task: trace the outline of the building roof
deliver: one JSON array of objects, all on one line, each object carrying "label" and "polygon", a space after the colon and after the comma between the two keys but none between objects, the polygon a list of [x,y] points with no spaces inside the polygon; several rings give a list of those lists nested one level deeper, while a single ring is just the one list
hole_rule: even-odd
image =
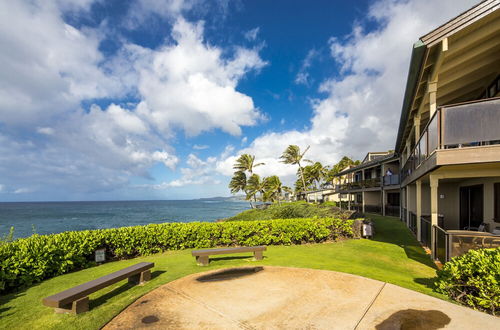
[{"label": "building roof", "polygon": [[392,152],[388,154],[388,155],[374,159],[373,160],[362,163],[361,164],[342,171],[337,174],[336,176],[340,176],[357,171],[363,169],[371,167],[384,163],[396,160],[398,160],[398,155],[393,152]]},{"label": "building roof", "polygon": [[443,39],[453,35],[486,16],[495,12],[500,9],[500,0],[487,0],[480,3],[421,37],[413,46],[406,87],[404,95],[399,126],[395,148],[396,152],[401,152],[404,146],[402,146],[406,129],[406,125],[409,117],[423,68],[422,67],[429,55],[430,48],[440,43]]}]

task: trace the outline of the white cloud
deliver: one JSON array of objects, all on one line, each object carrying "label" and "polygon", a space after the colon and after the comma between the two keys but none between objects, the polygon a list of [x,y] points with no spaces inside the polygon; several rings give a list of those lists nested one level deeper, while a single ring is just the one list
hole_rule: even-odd
[{"label": "white cloud", "polygon": [[[45,1],[20,2],[16,1],[0,2],[0,59],[2,66],[0,73],[0,124],[10,129],[0,133],[0,176],[6,179],[5,186],[16,187],[23,182],[29,182],[35,191],[60,191],[65,198],[68,191],[81,194],[119,189],[128,185],[131,177],[142,176],[151,179],[149,169],[159,162],[174,171],[180,160],[171,144],[177,133],[176,128],[182,128],[189,136],[217,129],[236,135],[240,134],[242,125],[255,125],[262,116],[249,96],[237,91],[237,85],[249,72],[260,70],[267,63],[260,58],[258,50],[231,46],[229,50],[205,43],[203,23],[191,23],[179,17],[179,13],[190,8],[194,1],[139,1],[143,5],[162,14],[171,13],[173,22],[172,38],[156,49],[145,48],[131,43],[122,44],[114,57],[106,57],[98,50],[106,32],[105,23],[95,29],[70,27],[63,19],[64,11],[85,11],[90,9],[92,0],[76,0],[69,2]],[[93,104],[87,111],[80,107],[81,101],[92,102],[95,98],[116,99],[130,95],[140,100],[138,104],[112,104],[103,108]],[[202,179],[190,174],[189,168],[180,170],[182,179],[171,185],[191,184],[202,182],[219,182],[205,175]],[[205,162],[214,167],[215,159],[209,157]],[[187,160],[190,167],[195,160],[191,158]],[[25,132],[38,133],[35,137]],[[162,5],[171,7],[159,10]],[[19,188],[18,193],[27,192]]]},{"label": "white cloud", "polygon": [[[2,67],[0,74],[0,117],[2,122],[13,125],[28,125],[35,123],[49,122],[53,115],[62,113],[78,105],[81,100],[88,98],[110,97],[122,94],[122,86],[118,78],[106,74],[100,65],[104,58],[98,49],[101,36],[91,29],[79,30],[65,23],[62,18],[62,9],[56,6],[53,1],[1,1],[0,6],[0,60]],[[74,1],[65,5],[72,7],[81,8],[89,5],[90,1]]]},{"label": "white cloud", "polygon": [[52,127],[38,127],[36,130],[38,133],[46,135],[53,135],[55,131],[54,130]]},{"label": "white cloud", "polygon": [[209,148],[209,146],[207,145],[201,145],[195,144],[194,146],[193,144],[193,149],[198,150],[204,150]]},{"label": "white cloud", "polygon": [[[354,26],[351,35],[346,38],[332,38],[329,44],[332,58],[339,63],[343,70],[340,76],[332,77],[321,84],[320,91],[326,93],[326,97],[312,101],[312,105],[314,112],[310,122],[310,128],[303,131],[291,131],[266,133],[253,141],[251,145],[218,162],[217,170],[223,175],[232,175],[232,166],[237,154],[246,153],[254,154],[259,161],[265,162],[267,166],[257,167],[256,172],[263,175],[277,174],[292,182],[297,168],[279,163],[278,158],[287,145],[296,144],[303,148],[310,145],[310,151],[306,154],[307,158],[329,165],[338,161],[342,155],[347,155],[359,159],[369,151],[382,151],[394,148],[412,45],[423,34],[435,28],[473,5],[475,1],[461,1],[449,0],[436,2],[431,0],[415,0],[405,1],[383,0],[375,3],[368,11],[368,19],[375,21],[379,28],[366,32],[359,23]],[[312,56],[307,55],[302,67],[309,67]],[[307,76],[301,76],[299,82],[307,82]]]},{"label": "white cloud", "polygon": [[13,191],[14,194],[21,194],[30,193],[34,191],[36,191],[32,188],[19,188]]},{"label": "white cloud", "polygon": [[244,37],[248,40],[251,41],[255,41],[257,38],[258,32],[259,34],[260,28],[258,27],[255,28],[250,30],[244,33]]},{"label": "white cloud", "polygon": [[232,59],[223,59],[221,49],[205,44],[203,38],[203,27],[201,23],[191,24],[180,18],[174,25],[172,35],[176,43],[172,45],[167,45],[156,51],[144,51],[149,59],[139,68],[139,91],[143,99],[138,106],[138,110],[141,115],[148,118],[161,132],[169,132],[174,127],[181,127],[190,136],[196,135],[202,132],[217,128],[234,135],[242,134],[240,126],[255,125],[262,116],[255,107],[250,97],[237,91],[236,87],[240,79],[251,70],[258,70],[267,64],[259,56],[256,50],[237,48]]},{"label": "white cloud", "polygon": [[300,68],[297,74],[295,79],[295,83],[298,84],[308,85],[311,83],[310,78],[310,76],[307,70],[311,67],[313,60],[319,55],[319,51],[315,50],[317,49],[312,49],[308,51],[308,52],[302,63]]},{"label": "white cloud", "polygon": [[197,0],[137,0],[131,4],[127,17],[123,21],[125,26],[130,29],[135,29],[149,21],[155,17],[163,18],[169,20],[174,20],[183,13],[191,9],[201,1]]},{"label": "white cloud", "polygon": [[139,186],[142,188],[152,188],[158,190],[162,190],[170,188],[182,187],[192,185],[204,185],[206,184],[217,185],[222,182],[216,178],[215,166],[217,159],[213,157],[209,157],[204,161],[193,154],[189,154],[188,158],[186,162],[189,167],[185,167],[180,169],[182,176],[178,179],[167,182],[163,182],[158,184],[144,185]]}]

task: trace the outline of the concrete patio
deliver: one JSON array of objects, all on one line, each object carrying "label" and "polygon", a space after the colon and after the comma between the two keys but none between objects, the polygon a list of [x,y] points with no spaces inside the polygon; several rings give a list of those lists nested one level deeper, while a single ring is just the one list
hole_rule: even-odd
[{"label": "concrete patio", "polygon": [[279,267],[246,267],[213,271],[191,275],[169,283],[145,295],[131,305],[104,327],[104,329],[134,329],[141,328],[164,329],[347,329],[438,329],[442,328],[461,329],[498,329],[500,322],[498,318],[390,284],[358,276],[330,271]]}]

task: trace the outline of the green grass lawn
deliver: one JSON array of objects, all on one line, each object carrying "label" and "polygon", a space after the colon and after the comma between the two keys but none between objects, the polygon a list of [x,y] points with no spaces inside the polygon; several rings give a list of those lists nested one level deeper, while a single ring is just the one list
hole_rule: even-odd
[{"label": "green grass lawn", "polygon": [[[33,329],[98,329],[138,298],[148,292],[166,283],[189,274],[221,268],[249,265],[266,265],[323,269],[349,273],[387,282],[444,299],[445,297],[432,291],[430,285],[435,274],[435,268],[433,263],[407,229],[398,219],[374,215],[376,234],[373,240],[349,240],[331,243],[289,246],[269,246],[263,261],[251,261],[250,257],[231,258],[227,256],[212,259],[209,267],[198,267],[189,250],[175,251],[129,260],[108,263],[92,268],[52,278],[20,292],[0,297],[0,329],[14,328]],[[90,311],[79,315],[55,314],[52,309],[41,305],[42,298],[74,286],[129,266],[141,261],[155,262],[152,280],[143,286],[130,286],[126,280],[90,295]]]}]

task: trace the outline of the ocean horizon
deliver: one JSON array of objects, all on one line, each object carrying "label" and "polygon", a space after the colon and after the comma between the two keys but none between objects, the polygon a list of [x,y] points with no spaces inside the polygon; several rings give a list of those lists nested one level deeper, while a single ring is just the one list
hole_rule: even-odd
[{"label": "ocean horizon", "polygon": [[172,222],[192,222],[196,221],[213,222],[219,219],[230,217],[249,208],[249,203],[235,198],[214,197],[190,200],[135,200],[103,201],[70,201],[0,202],[0,237],[7,235],[11,227],[14,227],[14,238],[21,238],[30,236],[35,233],[41,235],[58,233],[67,231],[101,229]]}]

